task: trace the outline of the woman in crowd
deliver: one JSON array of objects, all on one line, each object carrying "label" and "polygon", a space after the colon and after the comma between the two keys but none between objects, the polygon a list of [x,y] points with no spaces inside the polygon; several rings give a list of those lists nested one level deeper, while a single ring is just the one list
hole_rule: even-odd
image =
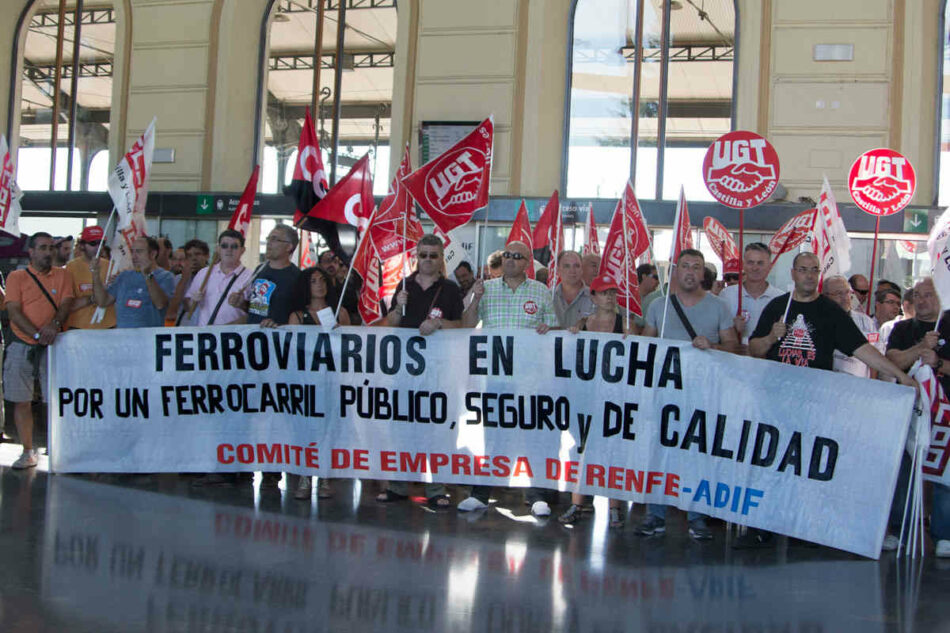
[{"label": "woman in crowd", "polygon": [[[298,278],[295,296],[299,299],[301,307],[290,314],[288,325],[325,325],[321,320],[319,312],[327,308],[336,309],[328,304],[327,297],[332,281],[328,273],[319,267],[312,267],[303,271]],[[311,476],[301,476],[294,494],[295,499],[308,500],[311,496]],[[329,498],[333,496],[333,489],[328,478],[320,477],[317,494],[319,498]],[[341,309],[337,317],[337,324],[342,325],[350,325],[350,320],[347,311]]]},{"label": "woman in crowd", "polygon": [[[608,275],[599,275],[591,282],[590,288],[595,309],[593,313],[579,321],[570,331],[575,334],[582,331],[615,333],[624,335],[637,333],[632,317],[629,321],[630,329],[625,329],[624,316],[617,301],[619,288],[613,278]],[[593,512],[592,497],[578,493],[572,493],[572,504],[558,519],[561,523],[572,524],[580,520],[585,513]],[[624,501],[617,499],[609,499],[609,527],[620,529],[624,523]]]}]

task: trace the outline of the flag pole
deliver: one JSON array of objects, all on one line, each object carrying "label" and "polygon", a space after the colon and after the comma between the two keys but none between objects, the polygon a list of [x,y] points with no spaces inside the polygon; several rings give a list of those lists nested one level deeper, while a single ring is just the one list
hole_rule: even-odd
[{"label": "flag pole", "polygon": [[737,294],[738,298],[738,307],[737,316],[742,315],[743,281],[743,274],[744,270],[742,252],[743,254],[744,236],[744,209],[739,209],[739,243],[738,247],[739,251],[739,267],[738,290]]},{"label": "flag pole", "polygon": [[[403,274],[403,287],[405,290],[406,283],[405,281],[408,276],[407,235],[408,209],[405,209],[404,212],[402,236],[403,246],[402,252]],[[402,307],[402,316],[406,316],[406,306],[405,303]],[[367,230],[368,231],[371,225],[368,225]]]},{"label": "flag pole", "polygon": [[872,253],[872,257],[868,293],[867,300],[866,313],[869,317],[870,314],[871,300],[874,278],[875,267],[880,225],[880,215],[876,215],[876,219],[875,232]]},{"label": "flag pole", "polygon": [[621,200],[621,207],[623,231],[624,257],[624,291],[627,295],[627,299],[625,307],[625,331],[630,331],[630,316],[629,303],[632,298],[629,285],[629,246],[627,234],[626,197],[627,188],[625,186]]},{"label": "flag pole", "polygon": [[114,204],[111,212],[108,217],[107,222],[103,230],[103,237],[100,243],[96,253],[96,259],[98,262],[102,249],[103,245],[105,241],[108,229],[114,217],[117,212],[117,208]]}]

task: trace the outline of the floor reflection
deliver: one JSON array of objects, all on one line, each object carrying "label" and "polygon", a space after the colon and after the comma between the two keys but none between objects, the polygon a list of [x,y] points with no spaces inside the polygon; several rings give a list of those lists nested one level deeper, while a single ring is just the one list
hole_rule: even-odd
[{"label": "floor reflection", "polygon": [[500,500],[510,516],[492,510],[480,518],[431,513],[411,503],[385,507],[372,502],[372,484],[355,491],[351,482],[338,482],[338,496],[330,502],[299,503],[285,495],[258,495],[248,490],[195,491],[183,478],[163,476],[151,489],[0,468],[0,631],[295,632],[343,631],[524,632],[529,631],[780,632],[940,630],[950,609],[943,598],[950,571],[933,559],[916,568],[904,569],[891,557],[870,561],[824,548],[784,546],[774,551],[737,553],[728,548],[721,527],[713,543],[701,546],[677,535],[678,525],[663,539],[639,539],[628,532],[604,535],[602,522],[592,521],[569,530],[558,524],[518,521],[526,512],[515,495]]}]

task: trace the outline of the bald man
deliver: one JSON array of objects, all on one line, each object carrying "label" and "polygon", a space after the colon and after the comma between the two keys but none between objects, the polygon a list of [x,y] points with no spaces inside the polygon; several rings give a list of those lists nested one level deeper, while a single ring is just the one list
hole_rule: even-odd
[{"label": "bald man", "polygon": [[[508,244],[502,254],[502,275],[498,278],[476,281],[472,288],[472,301],[462,315],[462,327],[474,327],[480,320],[483,328],[531,328],[543,335],[558,324],[551,298],[551,293],[544,284],[527,278],[526,273],[528,266],[533,265],[532,252],[523,242],[513,242]],[[458,511],[465,512],[487,508],[492,490],[490,486],[474,486],[469,497],[458,503]],[[549,516],[551,512],[548,502],[552,491],[536,488],[526,490],[525,498],[535,516]]]},{"label": "bald man", "polygon": [[[846,278],[842,276],[834,276],[824,280],[822,294],[834,302],[846,312],[868,341],[883,354],[885,348],[881,343],[878,330],[873,319],[861,311],[851,309],[852,303],[852,290]],[[866,364],[852,356],[848,356],[835,349],[833,367],[834,371],[865,378],[873,378],[874,374]]]}]

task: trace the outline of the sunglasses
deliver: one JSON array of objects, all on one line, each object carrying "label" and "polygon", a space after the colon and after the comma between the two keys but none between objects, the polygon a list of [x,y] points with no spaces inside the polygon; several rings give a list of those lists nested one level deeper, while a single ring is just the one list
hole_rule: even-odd
[{"label": "sunglasses", "polygon": [[854,292],[862,296],[866,296],[869,292],[869,289],[863,289],[865,290],[857,289],[853,289]]},{"label": "sunglasses", "polygon": [[503,258],[508,259],[513,259],[517,261],[528,259],[525,256],[519,253],[505,251],[503,254]]},{"label": "sunglasses", "polygon": [[433,259],[431,260],[439,259],[442,255],[438,253],[417,253],[416,255],[417,259]]}]

